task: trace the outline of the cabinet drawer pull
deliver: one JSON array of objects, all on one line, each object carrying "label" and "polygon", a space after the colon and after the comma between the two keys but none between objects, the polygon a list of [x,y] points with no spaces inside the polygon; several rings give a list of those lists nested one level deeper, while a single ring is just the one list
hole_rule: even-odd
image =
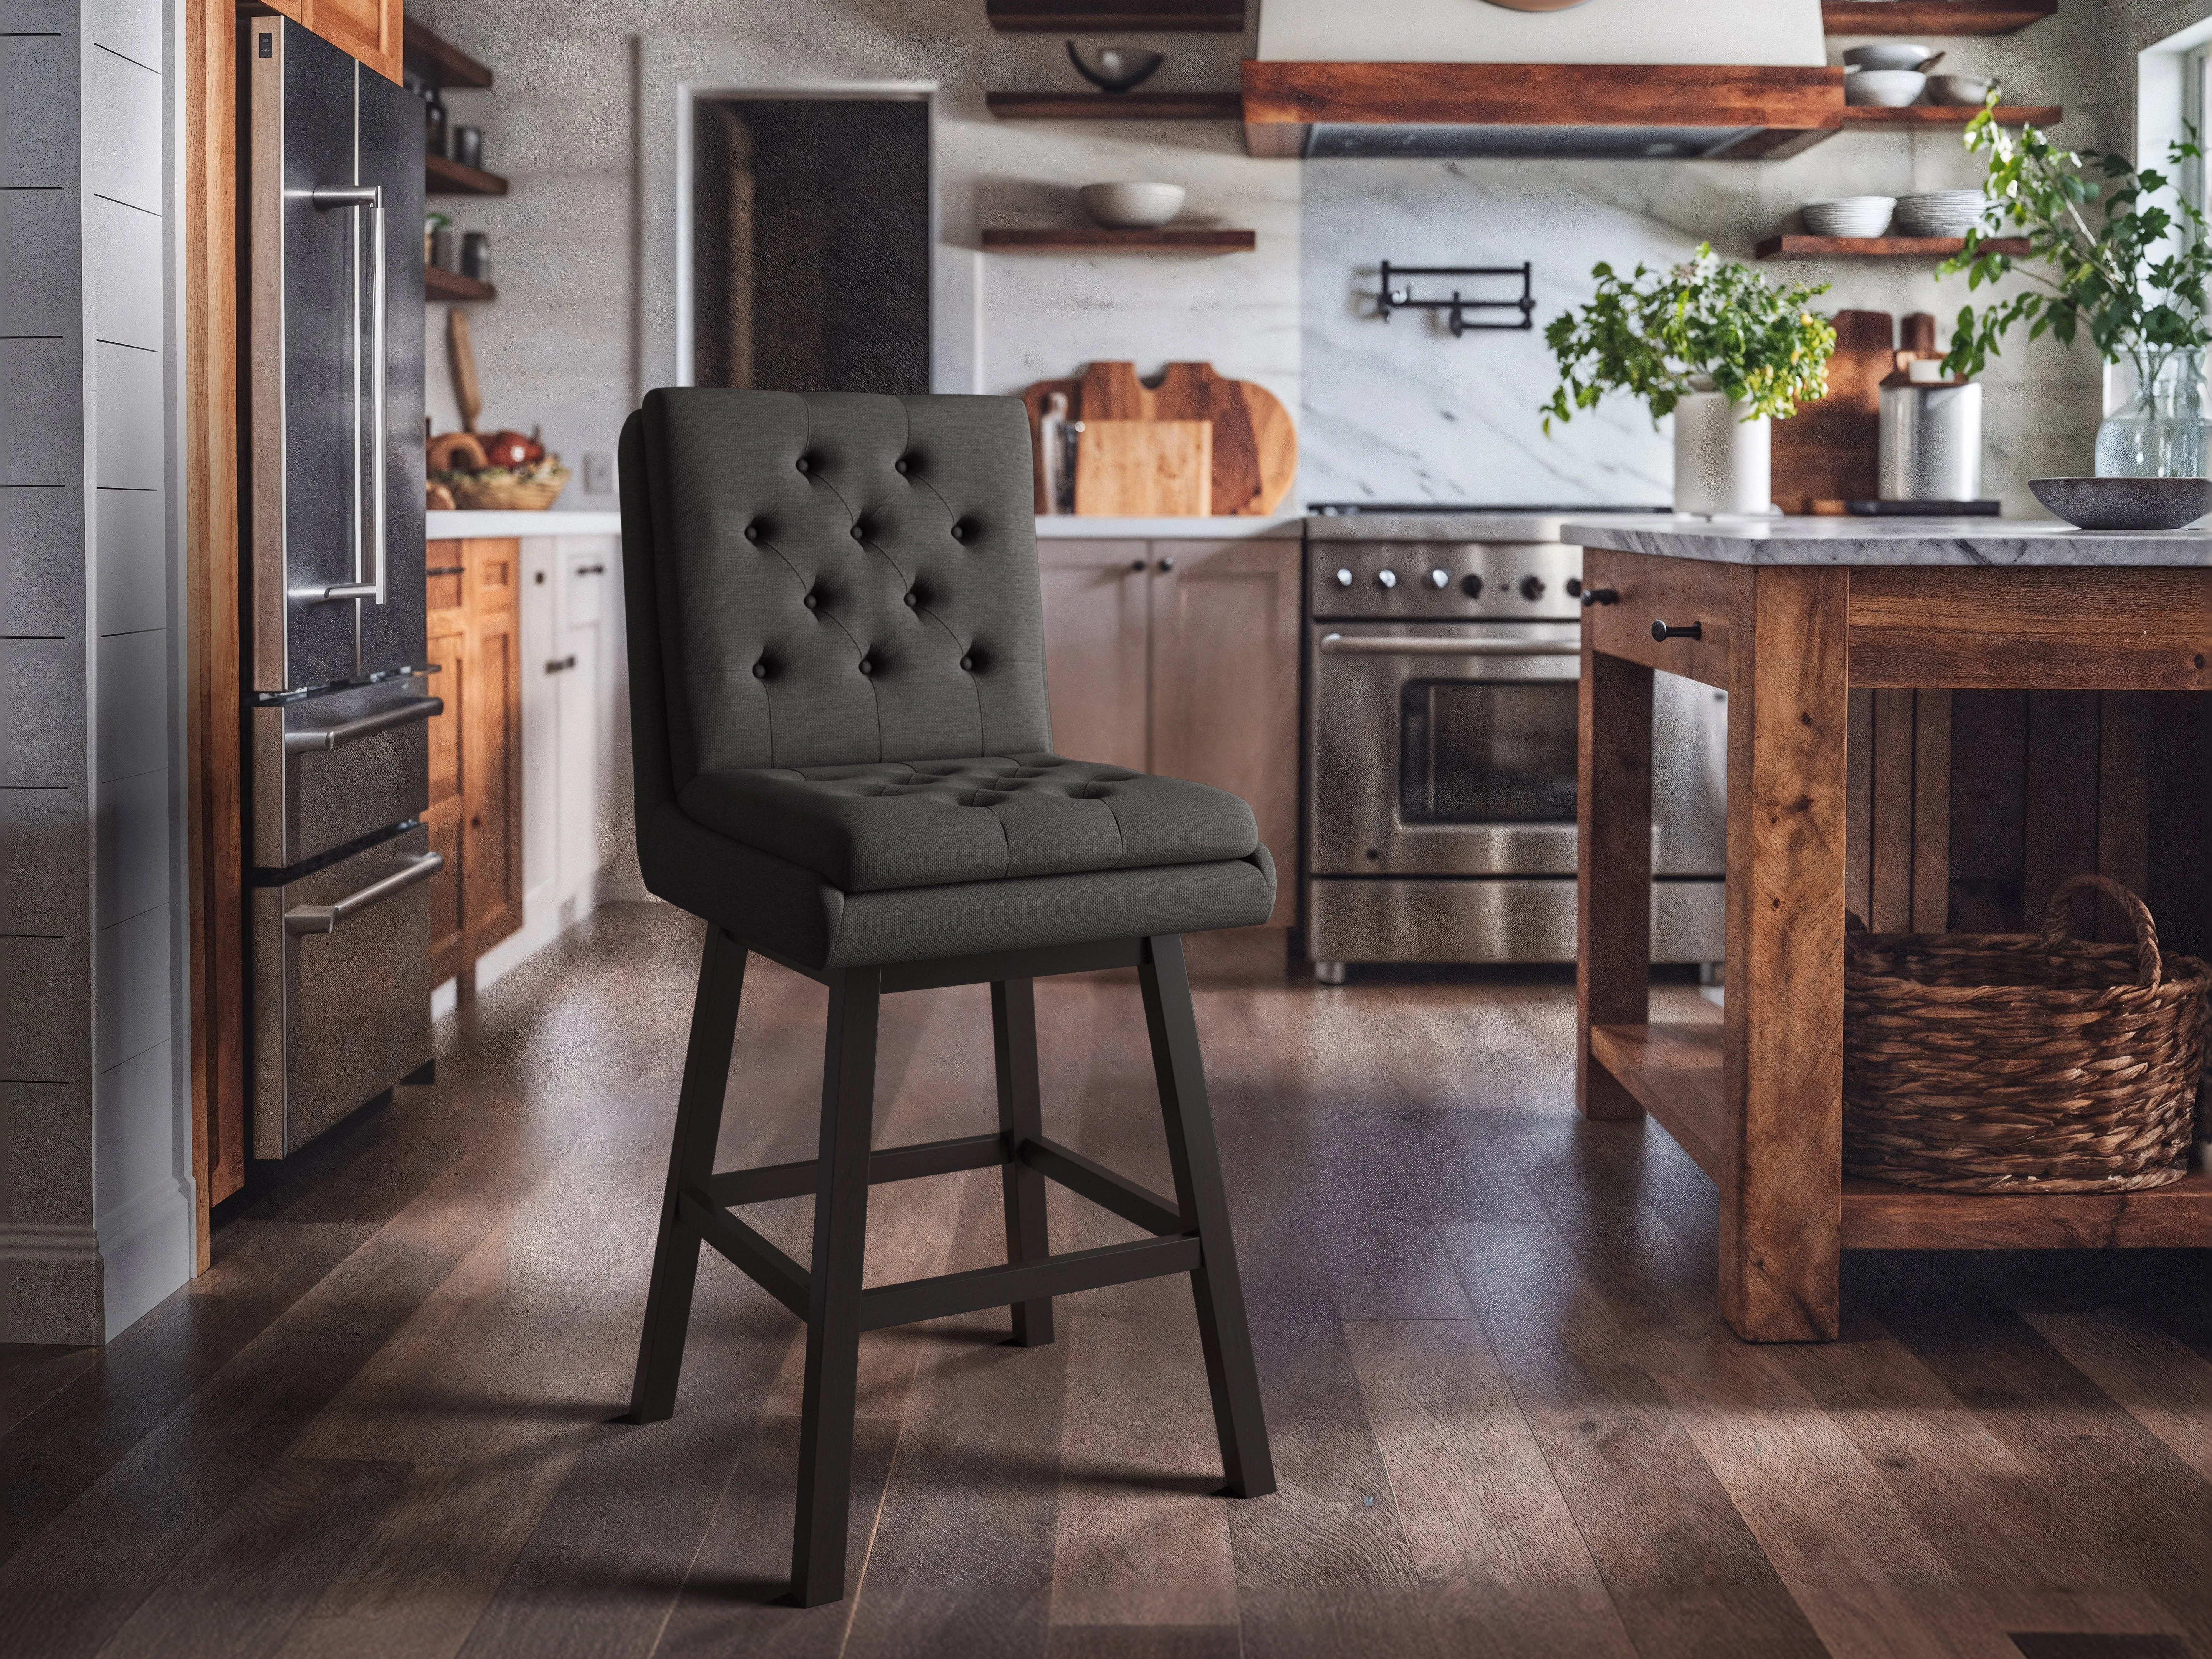
[{"label": "cabinet drawer pull", "polygon": [[574,574],[580,575],[596,575],[605,574],[605,568],[603,562],[575,567]]},{"label": "cabinet drawer pull", "polygon": [[547,660],[544,672],[550,675],[575,668],[577,659],[573,653],[563,658]]},{"label": "cabinet drawer pull", "polygon": [[339,923],[429,878],[446,867],[443,855],[434,851],[424,854],[397,872],[354,892],[331,906],[297,906],[285,912],[286,932],[294,936],[336,933]]},{"label": "cabinet drawer pull", "polygon": [[438,567],[426,567],[424,574],[426,577],[453,575],[456,576],[465,574],[465,567],[458,565]]},{"label": "cabinet drawer pull", "polygon": [[285,752],[292,754],[329,750],[416,720],[432,719],[444,711],[442,699],[426,697],[331,727],[287,732],[283,741]]},{"label": "cabinet drawer pull", "polygon": [[1656,641],[1662,642],[1674,638],[1702,639],[1702,622],[1695,622],[1686,626],[1674,626],[1656,618],[1651,626],[1652,636]]}]

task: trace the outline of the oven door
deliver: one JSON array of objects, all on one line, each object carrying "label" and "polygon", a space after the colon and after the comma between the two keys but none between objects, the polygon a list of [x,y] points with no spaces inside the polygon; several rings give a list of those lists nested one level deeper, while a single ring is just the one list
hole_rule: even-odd
[{"label": "oven door", "polygon": [[1308,842],[1315,875],[1574,876],[1577,867],[1577,750],[1580,627],[1575,623],[1420,623],[1316,624],[1313,634],[1310,723],[1311,786]]}]

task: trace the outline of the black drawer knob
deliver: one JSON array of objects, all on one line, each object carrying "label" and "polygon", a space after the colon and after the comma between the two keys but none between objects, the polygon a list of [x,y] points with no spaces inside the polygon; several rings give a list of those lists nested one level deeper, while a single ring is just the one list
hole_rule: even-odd
[{"label": "black drawer knob", "polygon": [[1585,608],[1601,605],[1610,605],[1619,602],[1618,591],[1608,587],[1584,589],[1581,594],[1581,604]]},{"label": "black drawer knob", "polygon": [[1684,626],[1674,626],[1656,618],[1652,624],[1652,635],[1655,641],[1662,642],[1673,638],[1702,639],[1702,623],[1698,622]]}]

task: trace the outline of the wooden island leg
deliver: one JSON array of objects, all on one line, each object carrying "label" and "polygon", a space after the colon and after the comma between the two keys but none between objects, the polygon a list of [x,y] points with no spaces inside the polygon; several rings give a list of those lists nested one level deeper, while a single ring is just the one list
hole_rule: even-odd
[{"label": "wooden island leg", "polygon": [[1629,1120],[1644,1115],[1640,1103],[1590,1053],[1591,1025],[1648,1024],[1650,950],[1653,671],[1650,667],[1595,651],[1585,628],[1578,701],[1578,811],[1577,1101],[1583,1115],[1598,1120]]},{"label": "wooden island leg", "polygon": [[1720,1297],[1725,1318],[1750,1341],[1830,1340],[1838,1335],[1841,1205],[1841,1109],[1847,697],[1846,624],[1849,571],[1821,567],[1759,568],[1732,631],[1728,781],[1724,1084],[1728,1147],[1720,1182]]}]

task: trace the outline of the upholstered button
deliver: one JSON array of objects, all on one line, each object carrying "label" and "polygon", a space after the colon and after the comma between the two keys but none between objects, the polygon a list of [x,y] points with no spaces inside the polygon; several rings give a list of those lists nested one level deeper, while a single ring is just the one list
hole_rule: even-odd
[{"label": "upholstered button", "polygon": [[804,607],[812,610],[818,607],[819,600],[816,594],[811,592],[804,596],[803,602]]},{"label": "upholstered button", "polygon": [[905,459],[902,458],[894,461],[894,471],[902,475],[907,474],[909,470],[909,464]]},{"label": "upholstered button", "polygon": [[918,607],[920,601],[917,594],[912,592],[908,592],[903,597],[904,603],[910,608]]},{"label": "upholstered button", "polygon": [[869,675],[872,673],[874,665],[871,660],[864,658],[858,664],[859,672],[865,675]]},{"label": "upholstered button", "polygon": [[743,531],[744,538],[749,542],[757,542],[760,536],[758,526],[748,524]]},{"label": "upholstered button", "polygon": [[972,671],[974,665],[974,659],[970,656],[963,655],[959,663],[959,667],[963,671]]},{"label": "upholstered button", "polygon": [[765,678],[769,671],[764,662],[757,662],[753,666],[751,671],[755,678]]},{"label": "upholstered button", "polygon": [[957,541],[963,540],[966,533],[966,528],[963,524],[956,522],[951,528],[951,538]]},{"label": "upholstered button", "polygon": [[864,540],[866,533],[862,525],[855,524],[850,532],[853,538],[857,541]]}]

